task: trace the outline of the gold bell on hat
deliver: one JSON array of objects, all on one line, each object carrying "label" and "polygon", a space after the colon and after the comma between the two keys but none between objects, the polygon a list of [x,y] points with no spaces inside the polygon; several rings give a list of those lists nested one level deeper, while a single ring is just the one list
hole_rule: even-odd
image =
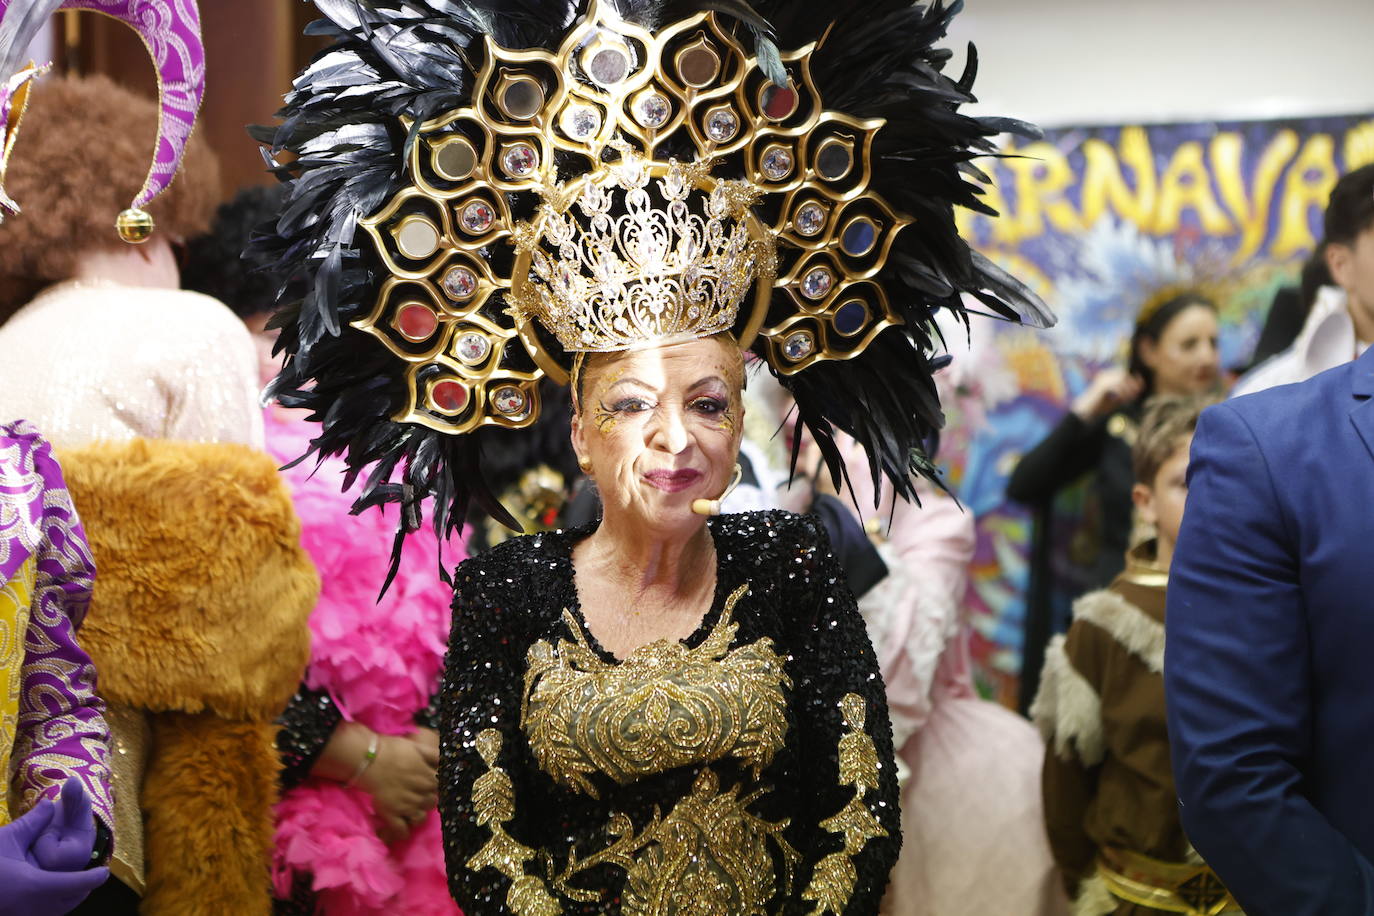
[{"label": "gold bell on hat", "polygon": [[116,221],[116,228],[121,239],[127,243],[136,244],[145,242],[151,237],[155,224],[152,216],[147,212],[139,208],[129,208],[120,213]]}]

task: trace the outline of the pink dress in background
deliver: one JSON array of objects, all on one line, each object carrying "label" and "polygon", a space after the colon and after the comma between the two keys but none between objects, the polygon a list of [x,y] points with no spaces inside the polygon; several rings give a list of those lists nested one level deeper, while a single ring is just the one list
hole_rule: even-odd
[{"label": "pink dress in background", "polygon": [[[380,604],[376,598],[386,573],[395,525],[394,510],[349,515],[352,498],[340,491],[344,463],[334,458],[317,468],[312,458],[285,472],[302,525],[302,542],[318,568],[322,584],[319,602],[311,617],[312,647],[307,686],[327,689],[347,720],[360,722],[382,735],[403,735],[415,730],[414,715],[426,706],[438,686],[448,634],[452,593],[439,577],[437,538],[428,526],[408,537],[398,575]],[[400,914],[407,916],[454,916],[461,913],[449,895],[437,812],[433,812],[404,840],[390,847],[379,839],[370,795],[358,788],[313,777],[287,792],[276,808],[277,826],[272,871],[277,896],[289,897],[297,874],[312,875],[320,912],[332,916]],[[266,428],[268,450],[284,464],[304,453],[315,425],[268,410]],[[462,545],[448,544],[443,553],[443,563],[450,568],[463,559]]]},{"label": "pink dress in background", "polygon": [[[899,765],[906,769],[901,798],[904,843],[881,911],[888,916],[1062,916],[1068,909],[1044,833],[1040,786],[1043,743],[1035,728],[1021,716],[977,695],[973,683],[968,624],[962,609],[974,543],[974,518],[947,496],[921,484],[921,508],[898,502],[882,553],[890,575],[859,601],[886,683]],[[871,481],[862,473],[854,475],[854,489],[867,518],[887,520],[893,505],[890,490],[874,512]]]}]

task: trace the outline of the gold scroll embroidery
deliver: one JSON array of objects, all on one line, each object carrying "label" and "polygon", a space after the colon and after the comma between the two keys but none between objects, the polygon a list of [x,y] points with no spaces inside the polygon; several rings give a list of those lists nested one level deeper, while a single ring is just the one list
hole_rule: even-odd
[{"label": "gold scroll embroidery", "polygon": [[861,696],[851,693],[841,698],[840,707],[848,730],[839,743],[839,783],[854,787],[854,795],[839,813],[821,822],[820,827],[843,837],[844,851],[828,855],[817,864],[803,898],[816,903],[812,916],[822,916],[829,912],[843,914],[857,881],[857,873],[853,859],[871,838],[887,836],[887,832],[864,803],[865,792],[879,785],[879,761],[873,741],[864,729],[866,714],[865,701]]},{"label": "gold scroll embroidery", "polygon": [[594,653],[573,616],[565,611],[564,618],[575,639],[559,641],[556,647],[542,639],[528,651],[521,722],[533,753],[541,768],[557,781],[594,797],[600,797],[589,776],[601,772],[623,785],[643,776],[685,766],[706,763],[732,755],[758,774],[783,745],[788,727],[786,691],[792,684],[768,637],[730,650],[738,625],[731,620],[733,609],[749,588],[743,584],[729,596],[720,618],[705,641],[695,649],[663,639],[638,648],[621,663],[607,663]]},{"label": "gold scroll embroidery", "polygon": [[[32,555],[17,569],[12,579],[0,586],[0,678],[4,679],[0,687],[0,774],[10,774],[10,757],[17,735],[25,653],[25,639],[29,624],[30,604],[36,580],[36,559]],[[8,822],[9,805],[0,803],[0,825]],[[0,801],[5,797],[0,791]]]},{"label": "gold scroll embroidery", "polygon": [[507,907],[518,916],[559,916],[563,910],[539,878],[526,873],[525,863],[536,855],[534,850],[518,842],[506,832],[503,825],[514,817],[514,787],[507,773],[497,763],[503,741],[501,732],[488,728],[477,735],[476,748],[489,769],[473,783],[472,800],[478,823],[488,828],[491,836],[487,843],[467,861],[467,867],[475,872],[487,867],[495,868],[511,880],[512,884],[507,894]]},{"label": "gold scroll embroidery", "polygon": [[622,894],[622,916],[765,916],[778,887],[773,846],[782,865],[784,893],[790,895],[797,854],[782,836],[789,822],[771,823],[755,816],[746,809],[767,790],[761,788],[741,797],[737,786],[721,793],[717,774],[707,768],[698,775],[691,791],[664,817],[656,816],[639,834],[623,814],[613,815],[606,833],[617,838],[607,849],[582,859],[571,859],[554,881],[555,887],[570,898],[593,903],[602,895],[578,887],[571,882],[579,874],[598,865],[611,864],[628,872]]}]

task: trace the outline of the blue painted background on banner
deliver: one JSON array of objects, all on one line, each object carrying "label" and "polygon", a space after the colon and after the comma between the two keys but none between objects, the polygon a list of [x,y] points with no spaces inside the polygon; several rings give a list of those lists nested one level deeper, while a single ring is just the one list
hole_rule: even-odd
[{"label": "blue painted background on banner", "polygon": [[[1248,363],[1274,291],[1293,280],[1320,235],[1321,217],[1331,186],[1344,171],[1374,161],[1374,114],[1325,118],[1056,129],[1041,141],[1006,146],[1009,157],[980,164],[995,180],[986,200],[1003,214],[996,220],[966,213],[961,225],[982,251],[1036,289],[1059,315],[1059,326],[1044,332],[988,321],[975,323],[971,351],[957,332],[950,338],[956,361],[944,381],[949,427],[941,456],[957,494],[977,517],[978,546],[969,598],[980,670],[1004,697],[1014,694],[1020,659],[1030,526],[1028,512],[1005,501],[1005,481],[1020,456],[1043,438],[1097,371],[1120,362],[1140,303],[1164,287],[1199,284],[1213,291],[1221,305],[1223,366],[1237,370]],[[1082,487],[1066,492],[1056,504],[1056,604],[1062,615],[1079,587],[1081,569],[1096,548],[1083,521]]]}]

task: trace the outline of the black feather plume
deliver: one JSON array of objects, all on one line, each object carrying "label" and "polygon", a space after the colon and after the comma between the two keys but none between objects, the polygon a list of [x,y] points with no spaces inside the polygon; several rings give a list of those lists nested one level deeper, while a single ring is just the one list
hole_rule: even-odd
[{"label": "black feather plume", "polygon": [[[254,256],[284,281],[275,320],[288,361],[270,390],[284,405],[307,408],[321,427],[310,448],[319,455],[343,454],[359,489],[355,510],[392,502],[401,507],[401,535],[418,527],[427,500],[441,539],[455,532],[473,507],[514,526],[483,474],[483,451],[506,435],[486,428],[458,437],[391,420],[407,399],[402,361],[349,323],[367,315],[388,272],[370,245],[359,243],[359,223],[409,184],[405,154],[417,128],[405,129],[468,103],[488,36],[502,48],[555,50],[586,7],[586,0],[313,0],[323,17],[308,29],[333,41],[294,82],[275,127],[254,127],[253,136],[271,147],[270,168],[288,187],[272,231],[255,243]],[[957,80],[942,73],[950,55],[938,46],[961,2],[889,0],[829,0],[824,4],[778,0],[611,0],[622,18],[652,28],[704,11],[716,12],[749,44],[765,76],[781,84],[788,78],[779,52],[820,41],[810,65],[824,107],[862,118],[886,119],[873,144],[872,190],[915,221],[900,233],[878,279],[902,323],[881,333],[853,359],[821,362],[780,380],[795,396],[800,420],[811,432],[836,477],[845,475],[832,435],[836,428],[856,438],[868,452],[870,474],[887,476],[904,496],[914,497],[913,473],[936,478],[926,450],[943,421],[933,381],[933,313],[942,307],[963,318],[984,308],[1003,318],[1045,327],[1054,320],[1032,292],[970,249],[955,228],[955,206],[988,212],[974,158],[994,154],[997,133],[1033,131],[1019,121],[968,117],[958,109],[973,100],[976,53]],[[967,310],[963,297],[971,296],[982,306]]]}]

